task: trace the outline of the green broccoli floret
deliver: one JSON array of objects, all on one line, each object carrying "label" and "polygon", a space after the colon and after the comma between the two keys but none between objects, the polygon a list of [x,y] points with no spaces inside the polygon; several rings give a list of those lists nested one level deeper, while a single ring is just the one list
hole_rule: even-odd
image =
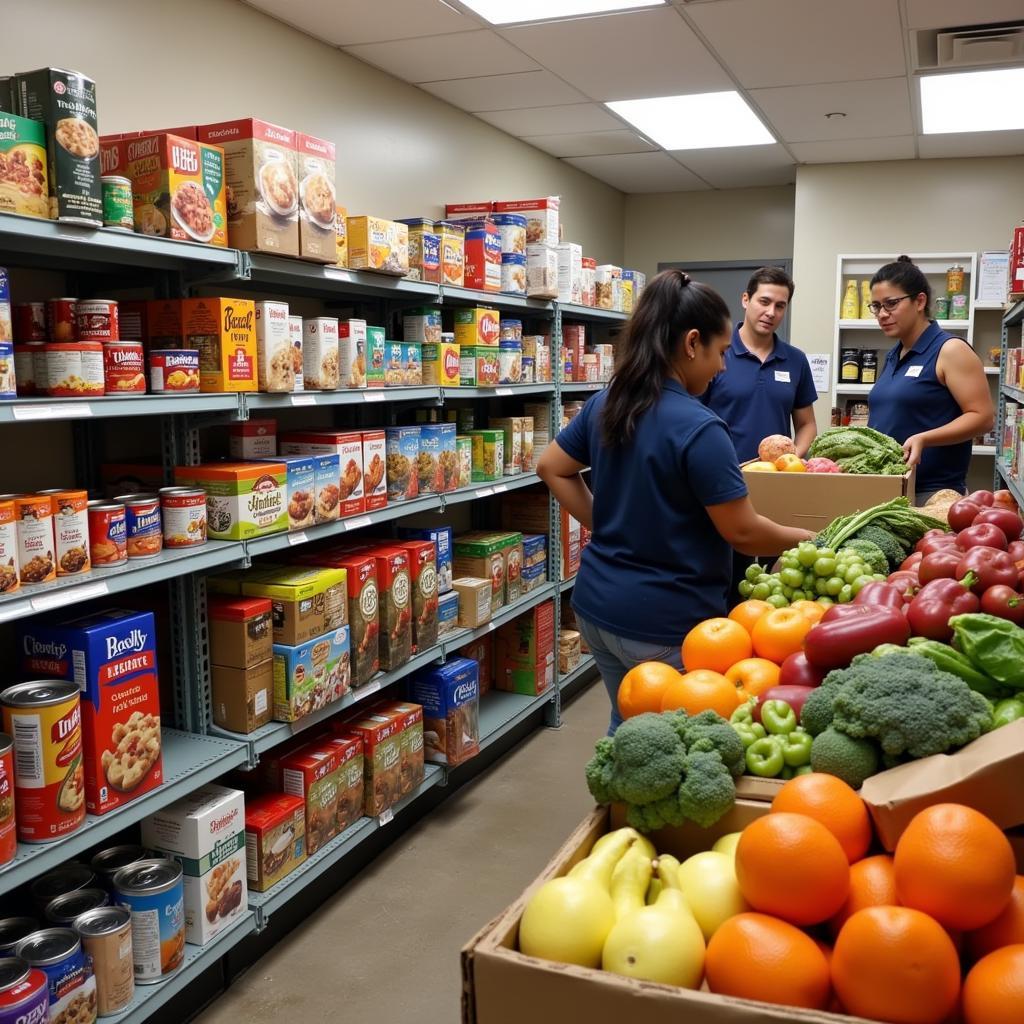
[{"label": "green broccoli floret", "polygon": [[898,540],[888,531],[879,525],[871,523],[864,527],[856,534],[854,539],[868,541],[876,545],[885,556],[892,570],[895,571],[907,556],[906,550]]},{"label": "green broccoli floret", "polygon": [[819,687],[815,688],[807,697],[800,714],[800,724],[807,732],[816,737],[827,730],[833,721],[833,700],[839,688],[838,681],[832,679],[834,672],[828,675]]},{"label": "green broccoli floret", "polygon": [[703,750],[695,750],[687,755],[684,771],[685,777],[678,791],[678,800],[683,816],[705,829],[716,822],[733,807],[736,795],[733,775],[717,753]]},{"label": "green broccoli floret", "polygon": [[612,755],[614,744],[612,737],[602,737],[595,745],[595,753],[585,767],[585,776],[588,788],[591,794],[599,804],[606,805],[614,802],[615,798],[611,785],[611,779],[613,767]]},{"label": "green broccoli floret", "polygon": [[683,737],[688,753],[699,751],[717,753],[732,776],[737,778],[743,775],[746,767],[745,752],[742,741],[734,728],[713,710],[706,710],[691,718],[686,722]]},{"label": "green broccoli floret", "polygon": [[871,740],[856,739],[829,727],[814,738],[812,746],[811,763],[812,771],[830,774],[839,778],[855,789],[859,788],[867,778],[879,771],[879,756],[877,748]]},{"label": "green broccoli floret", "polygon": [[988,702],[959,678],[940,670],[934,663],[910,654],[893,654],[878,657],[857,657],[848,669],[829,674],[844,676],[833,701],[833,727],[846,735],[877,740],[884,754],[894,758],[906,754],[913,758],[922,758],[964,746],[980,736],[991,714]]},{"label": "green broccoli floret", "polygon": [[872,541],[858,537],[844,543],[843,548],[855,551],[869,568],[871,573],[887,575],[890,571],[888,559],[880,547]]}]

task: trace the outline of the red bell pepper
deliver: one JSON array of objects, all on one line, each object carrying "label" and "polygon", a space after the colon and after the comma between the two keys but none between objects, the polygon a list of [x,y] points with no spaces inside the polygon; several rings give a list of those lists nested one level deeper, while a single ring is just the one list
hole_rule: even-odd
[{"label": "red bell pepper", "polygon": [[876,581],[863,586],[852,603],[856,605],[865,605],[875,607],[888,607],[900,609],[904,602],[903,594],[899,588],[887,582]]},{"label": "red bell pepper", "polygon": [[973,592],[980,595],[993,586],[1001,585],[1016,587],[1018,572],[1010,555],[1006,551],[982,546],[970,548],[962,557],[957,564],[953,578],[964,581]]},{"label": "red bell pepper", "polygon": [[953,632],[948,620],[955,615],[973,613],[979,611],[980,601],[964,584],[952,579],[938,579],[925,585],[910,604],[907,617],[914,635],[947,642],[952,639]]},{"label": "red bell pepper", "polygon": [[[831,608],[818,624],[809,631],[803,644],[808,661],[820,669],[831,669],[847,666],[854,656],[871,651],[881,644],[905,645],[910,636],[908,620],[898,608],[863,605],[848,605]],[[840,607],[848,609],[840,615],[830,615]]]}]

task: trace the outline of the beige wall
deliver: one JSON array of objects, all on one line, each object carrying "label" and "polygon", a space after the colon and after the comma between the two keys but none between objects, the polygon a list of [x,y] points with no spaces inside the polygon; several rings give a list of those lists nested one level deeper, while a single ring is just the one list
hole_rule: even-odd
[{"label": "beige wall", "polygon": [[794,190],[792,186],[703,192],[631,195],[626,198],[625,229],[625,266],[643,271],[649,276],[657,273],[658,262],[778,259],[792,254],[794,227]]},{"label": "beige wall", "polygon": [[373,213],[387,217],[438,216],[445,202],[561,194],[565,240],[579,241],[598,262],[621,262],[625,198],[621,193],[463,112],[233,0],[178,0],[167,4],[143,0],[7,0],[2,6],[5,30],[0,33],[0,71],[7,73],[49,65],[83,70],[97,81],[101,133],[214,121],[253,115],[335,141],[338,154],[338,199],[353,213]]}]

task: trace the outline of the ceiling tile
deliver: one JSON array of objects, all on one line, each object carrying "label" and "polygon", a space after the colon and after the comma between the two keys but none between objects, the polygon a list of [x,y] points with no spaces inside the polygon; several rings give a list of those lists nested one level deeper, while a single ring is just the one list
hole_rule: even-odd
[{"label": "ceiling tile", "polygon": [[421,83],[421,88],[442,99],[469,112],[514,110],[539,106],[571,104],[585,101],[586,97],[546,70],[524,73]]},{"label": "ceiling tile", "polygon": [[427,43],[418,38],[346,47],[346,52],[401,79],[415,83],[517,73],[538,69],[537,64],[490,30],[433,36]]},{"label": "ceiling tile", "polygon": [[440,0],[347,0],[343,3],[325,3],[321,0],[248,0],[249,5],[333,45],[341,46],[436,35],[445,33],[480,29],[480,22],[456,11]]},{"label": "ceiling tile", "polygon": [[478,115],[482,119],[502,130],[516,136],[608,131],[622,128],[622,122],[610,113],[604,106],[591,103],[576,103],[556,106],[485,112]]},{"label": "ceiling tile", "polygon": [[664,8],[501,30],[503,37],[589,96],[601,100],[617,100],[731,89],[732,81],[674,9]]},{"label": "ceiling tile", "polygon": [[568,159],[566,162],[626,193],[648,193],[708,190],[709,186],[684,168],[664,152],[653,152],[640,154],[593,156]]},{"label": "ceiling tile", "polygon": [[836,163],[910,159],[916,156],[913,136],[862,139],[848,139],[795,143],[788,146],[800,163]]},{"label": "ceiling tile", "polygon": [[627,130],[587,133],[575,133],[521,137],[523,141],[557,157],[577,157],[595,155],[638,153],[653,151],[656,147],[642,139],[637,133]]},{"label": "ceiling tile", "polygon": [[1006,156],[1024,154],[1024,130],[942,134],[918,136],[919,153],[922,158]]},{"label": "ceiling tile", "polygon": [[670,154],[679,162],[716,188],[737,188],[782,185],[792,183],[795,179],[795,164],[782,145],[778,145],[754,146],[681,151],[674,151]]},{"label": "ceiling tile", "polygon": [[1019,20],[1024,12],[1020,0],[973,0],[966,12],[962,0],[906,0],[907,27],[914,29],[931,28],[955,28]]},{"label": "ceiling tile", "polygon": [[[907,78],[902,77],[877,80],[751,90],[750,96],[761,109],[784,141],[793,142],[906,135],[913,132],[913,127]],[[847,116],[827,119],[825,115],[831,112],[844,112]]]},{"label": "ceiling tile", "polygon": [[687,5],[684,10],[744,86],[748,88],[885,78],[906,74],[902,31],[896,0],[860,0],[855,4],[826,0],[775,0],[769,5],[763,0],[723,0],[717,3]]}]

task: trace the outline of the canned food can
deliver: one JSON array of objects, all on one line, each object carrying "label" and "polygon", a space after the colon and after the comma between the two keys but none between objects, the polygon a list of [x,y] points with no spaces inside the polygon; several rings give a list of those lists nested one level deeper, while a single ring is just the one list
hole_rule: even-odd
[{"label": "canned food can", "polygon": [[47,346],[46,355],[47,393],[52,397],[68,397],[75,398],[103,396],[105,392],[103,354],[103,345],[97,341],[54,344]]},{"label": "canned food can", "polygon": [[131,923],[131,914],[126,908],[110,906],[90,911],[76,919],[74,927],[91,962],[96,982],[97,1009],[99,1016],[107,1016],[118,1012],[130,1003],[134,994],[134,977]]},{"label": "canned food can", "polygon": [[149,852],[142,846],[131,844],[124,844],[108,848],[95,854],[91,860],[90,865],[95,875],[104,883],[107,888],[112,890],[113,875],[120,869],[150,857]]},{"label": "canned food can", "polygon": [[93,500],[88,503],[88,513],[90,556],[92,564],[95,568],[107,568],[124,564],[127,560],[127,541],[126,510],[124,504],[100,500]]},{"label": "canned food can", "polygon": [[54,925],[60,927],[71,927],[77,918],[87,912],[109,905],[110,900],[109,895],[105,890],[97,888],[84,888],[55,898],[46,906],[45,917]]},{"label": "canned food can", "polygon": [[79,341],[119,341],[118,304],[115,300],[102,299],[78,300],[75,308],[76,336]]},{"label": "canned food can", "polygon": [[148,558],[160,554],[163,544],[162,520],[159,494],[125,494],[114,498],[116,502],[124,505],[126,516],[126,539],[127,555],[129,559]]},{"label": "canned food can", "polygon": [[13,498],[0,498],[0,594],[11,594],[20,587],[20,562],[17,523],[18,518]]},{"label": "canned food can", "polygon": [[39,924],[34,918],[26,916],[19,916],[0,919],[0,958],[12,957],[14,953],[14,948],[21,940],[39,929]]},{"label": "canned food can", "polygon": [[183,892],[183,872],[181,864],[171,859],[155,858],[142,861],[119,870],[114,877],[115,896],[118,903],[126,907],[131,913],[131,921],[134,975],[137,984],[150,984],[161,981],[180,968],[184,961],[185,927]]},{"label": "canned food can", "polygon": [[9,340],[2,340],[0,344],[0,399],[11,399],[17,397],[15,349],[14,343]]},{"label": "canned food can", "polygon": [[25,584],[36,584],[54,579],[56,575],[54,556],[55,547],[52,502],[48,496],[28,495],[14,499],[18,552],[17,560],[21,582]]},{"label": "canned food can", "polygon": [[0,963],[0,1024],[44,1024],[49,1018],[49,996],[47,975],[37,968],[31,967],[22,960],[12,957]]},{"label": "canned food can", "polygon": [[145,359],[142,342],[120,340],[103,342],[104,380],[105,392],[109,395],[146,393]]},{"label": "canned food can", "polygon": [[5,733],[0,733],[0,865],[10,862],[15,857],[17,840],[16,831],[13,750],[13,742],[10,736]]},{"label": "canned food can", "polygon": [[74,297],[49,299],[46,304],[46,340],[50,342],[58,342],[65,343],[75,340],[75,308],[77,301]]},{"label": "canned food can", "polygon": [[12,322],[14,340],[19,343],[41,341],[47,341],[46,314],[46,305],[42,302],[15,303],[12,309]]},{"label": "canned food can", "polygon": [[90,973],[80,939],[74,931],[68,928],[49,928],[34,933],[20,942],[14,951],[17,957],[46,975],[49,998],[49,1021],[74,1021],[78,1024],[92,1024],[96,1018],[96,992],[95,979]]},{"label": "canned food can", "polygon": [[130,231],[134,231],[133,195],[131,182],[128,178],[117,176],[101,176],[103,208],[103,221],[104,227]]},{"label": "canned food can", "polygon": [[30,343],[18,343],[14,345],[14,363],[17,394],[23,398],[45,393],[47,382],[44,374],[41,380],[37,378],[35,370],[38,350],[45,352],[45,345],[41,341]]},{"label": "canned food can", "polygon": [[150,387],[153,393],[183,393],[198,392],[200,388],[199,365],[199,349],[162,349],[152,351],[149,356],[150,376]]},{"label": "canned food can", "polygon": [[[15,763],[15,792],[17,835],[22,842],[37,843],[53,841],[79,828],[85,820],[84,775],[82,751],[80,693],[77,684],[61,680],[38,680],[16,684],[0,692],[5,732],[12,737]],[[43,905],[59,893],[50,892]]]},{"label": "canned food can", "polygon": [[90,867],[77,861],[71,861],[50,870],[33,881],[30,886],[30,894],[36,908],[45,916],[46,908],[57,898],[86,889],[95,888],[97,879]]},{"label": "canned food can", "polygon": [[171,487],[161,489],[160,494],[165,548],[178,548],[202,545],[207,541],[206,494],[202,488]]},{"label": "canned food can", "polygon": [[70,576],[89,572],[91,567],[89,550],[88,496],[86,490],[59,490],[48,493],[51,500],[54,525],[56,564],[56,576]]}]

